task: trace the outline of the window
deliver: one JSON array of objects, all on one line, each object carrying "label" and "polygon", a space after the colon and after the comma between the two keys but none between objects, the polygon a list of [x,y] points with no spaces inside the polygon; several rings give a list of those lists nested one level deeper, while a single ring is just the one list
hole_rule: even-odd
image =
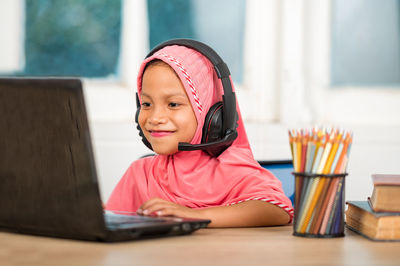
[{"label": "window", "polygon": [[168,1],[160,0],[147,0],[148,9],[150,49],[164,41],[175,38],[186,38],[195,39],[204,42],[212,47],[222,58],[227,63],[229,67],[234,81],[241,83],[243,79],[243,48],[244,40],[245,8],[246,2],[243,0],[172,0]]},{"label": "window", "polygon": [[[375,126],[400,126],[399,112],[400,114],[399,51],[399,42],[398,1],[384,1],[385,3],[374,1],[308,1],[304,0],[295,5],[283,4],[282,9],[282,28],[283,36],[281,72],[282,110],[281,116],[284,123],[295,124],[315,124]],[[382,25],[377,18],[375,24],[372,28],[369,19],[361,19],[365,10],[375,10],[374,17],[386,10],[390,2],[394,5],[390,8],[398,11],[387,13]],[[355,24],[348,22],[347,27],[337,20],[344,17],[356,21]],[[365,43],[364,37],[374,35],[376,40]],[[393,36],[388,37],[382,30],[393,32]],[[352,9],[356,3],[360,4],[359,8]],[[356,40],[354,35],[361,35]],[[379,31],[370,33],[373,29]],[[362,28],[366,29],[363,34]],[[377,59],[373,56],[378,54]],[[357,23],[359,28],[355,29]],[[340,71],[346,69],[345,73]]]},{"label": "window", "polygon": [[21,18],[25,22],[23,26],[24,37],[21,46],[23,47],[24,63],[21,68],[9,74],[16,75],[45,76],[54,75],[92,77],[104,77],[117,75],[120,43],[121,15],[121,1],[93,0],[56,1],[44,0],[37,1],[28,0],[24,2],[25,19]]},{"label": "window", "polygon": [[340,86],[352,86],[365,87],[378,86],[391,87],[400,86],[400,1],[396,0],[377,1],[375,0],[355,0],[351,1],[341,0],[334,0],[332,3],[332,42],[331,65],[331,85],[335,87]]}]

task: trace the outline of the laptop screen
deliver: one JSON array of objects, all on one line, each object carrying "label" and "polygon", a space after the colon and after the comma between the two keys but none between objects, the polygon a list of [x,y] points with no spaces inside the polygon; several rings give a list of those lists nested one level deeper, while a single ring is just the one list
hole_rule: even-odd
[{"label": "laptop screen", "polygon": [[0,176],[2,184],[0,188],[0,227],[16,227],[22,229],[31,228],[48,234],[53,233],[61,228],[72,233],[81,232],[89,232],[104,228],[104,223],[94,164],[81,82],[75,79],[4,78],[0,80],[0,111],[2,118],[0,122],[0,151],[4,155],[0,157]]}]

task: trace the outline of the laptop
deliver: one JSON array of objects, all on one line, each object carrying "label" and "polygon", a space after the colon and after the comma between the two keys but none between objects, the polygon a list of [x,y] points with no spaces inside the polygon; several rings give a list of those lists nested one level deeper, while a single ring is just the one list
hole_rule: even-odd
[{"label": "laptop", "polygon": [[29,234],[84,240],[113,242],[154,237],[188,234],[200,228],[206,227],[211,220],[185,219],[174,217],[161,218],[140,216],[133,213],[122,213],[103,211],[99,189],[81,81],[73,78],[0,78],[0,230]]}]

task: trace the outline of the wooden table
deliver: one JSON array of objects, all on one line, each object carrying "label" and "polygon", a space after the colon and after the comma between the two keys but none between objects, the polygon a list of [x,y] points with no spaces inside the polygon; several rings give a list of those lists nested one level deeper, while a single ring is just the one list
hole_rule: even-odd
[{"label": "wooden table", "polygon": [[79,241],[16,234],[0,232],[0,265],[4,266],[13,265],[74,265],[105,265],[203,265],[303,265],[400,265],[400,242],[373,242],[348,230],[345,231],[346,237],[327,239],[321,239],[307,238],[292,236],[292,226],[277,227],[221,229],[202,229],[190,235],[110,244]]}]

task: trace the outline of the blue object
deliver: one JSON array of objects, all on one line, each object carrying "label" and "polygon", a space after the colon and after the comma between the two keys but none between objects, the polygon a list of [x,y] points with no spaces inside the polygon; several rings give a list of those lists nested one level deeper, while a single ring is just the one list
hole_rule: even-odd
[{"label": "blue object", "polygon": [[281,181],[284,192],[287,197],[291,200],[292,204],[294,204],[294,176],[292,175],[293,169],[293,165],[292,160],[276,160],[274,161],[258,161],[261,166],[271,172]]}]

